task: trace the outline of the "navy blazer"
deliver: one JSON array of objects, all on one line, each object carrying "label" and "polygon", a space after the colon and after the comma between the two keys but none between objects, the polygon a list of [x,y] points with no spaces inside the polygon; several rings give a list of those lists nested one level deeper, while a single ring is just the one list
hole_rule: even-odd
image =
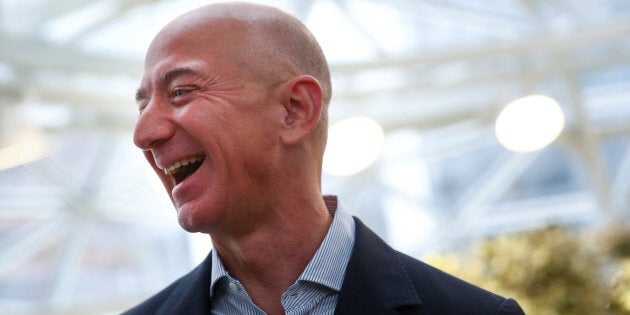
[{"label": "navy blazer", "polygon": [[[356,225],[355,242],[335,311],[336,315],[372,314],[455,315],[515,315],[524,314],[516,301],[499,296],[474,286],[393,249],[368,228],[359,220],[355,218]],[[210,301],[209,297],[211,265],[211,254],[195,269],[155,295],[124,314],[129,315],[195,315],[210,314]]]}]

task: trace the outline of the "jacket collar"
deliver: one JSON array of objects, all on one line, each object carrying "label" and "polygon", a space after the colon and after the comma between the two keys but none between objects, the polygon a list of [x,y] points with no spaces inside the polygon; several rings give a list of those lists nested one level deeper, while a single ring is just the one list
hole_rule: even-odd
[{"label": "jacket collar", "polygon": [[[359,220],[355,217],[355,242],[335,311],[335,315],[352,314],[395,314],[395,308],[418,306],[422,303],[398,254]],[[162,307],[156,314],[172,314],[193,315],[210,314],[210,300],[209,295],[212,264],[210,253],[204,262],[184,277],[183,281],[179,281],[177,286]]]},{"label": "jacket collar", "polygon": [[422,303],[410,278],[400,258],[399,253],[395,251],[362,223],[359,219],[355,218],[356,228],[356,237],[352,255],[348,264],[346,274],[336,308],[335,314],[384,314],[397,308],[418,306]]}]

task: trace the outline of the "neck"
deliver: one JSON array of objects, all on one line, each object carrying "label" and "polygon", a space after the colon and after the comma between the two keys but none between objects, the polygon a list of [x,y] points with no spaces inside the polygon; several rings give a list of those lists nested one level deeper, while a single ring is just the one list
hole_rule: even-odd
[{"label": "neck", "polygon": [[278,204],[274,207],[265,210],[268,215],[246,234],[235,237],[228,235],[212,235],[213,244],[224,265],[231,275],[239,280],[243,285],[256,305],[269,313],[275,313],[281,305],[280,300],[282,293],[296,281],[314,255],[324,238],[332,221],[332,217],[328,211],[322,197],[318,195],[315,199],[303,200],[290,204]]}]

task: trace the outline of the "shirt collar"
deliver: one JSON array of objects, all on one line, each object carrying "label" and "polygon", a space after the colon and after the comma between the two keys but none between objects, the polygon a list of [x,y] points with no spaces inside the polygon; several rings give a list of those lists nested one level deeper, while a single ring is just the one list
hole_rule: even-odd
[{"label": "shirt collar", "polygon": [[[323,196],[328,210],[334,218],[322,243],[309,263],[297,281],[307,281],[317,283],[325,286],[340,292],[343,281],[347,265],[351,255],[354,243],[355,231],[355,224],[350,214],[338,200],[337,196]],[[212,296],[217,282],[224,277],[229,277],[229,273],[225,268],[215,250],[212,250],[212,266],[210,290],[210,295]]]},{"label": "shirt collar", "polygon": [[214,248],[211,252],[212,260],[211,280],[210,287],[210,296],[212,297],[215,290],[215,286],[219,280],[225,277],[229,277],[229,274],[225,268],[216,251]]},{"label": "shirt collar", "polygon": [[325,238],[313,257],[303,272],[298,279],[298,281],[307,281],[317,283],[325,286],[340,292],[345,274],[346,268],[352,252],[352,248],[354,244],[354,221],[349,213],[338,200],[337,196],[323,196],[329,211],[333,216],[333,220]]}]

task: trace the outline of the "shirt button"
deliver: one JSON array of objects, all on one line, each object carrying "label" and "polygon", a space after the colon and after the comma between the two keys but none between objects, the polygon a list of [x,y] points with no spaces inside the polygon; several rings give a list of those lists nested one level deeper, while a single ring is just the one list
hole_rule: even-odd
[{"label": "shirt button", "polygon": [[240,291],[239,290],[239,288],[237,284],[233,282],[230,282],[229,285],[230,290],[234,292]]}]

